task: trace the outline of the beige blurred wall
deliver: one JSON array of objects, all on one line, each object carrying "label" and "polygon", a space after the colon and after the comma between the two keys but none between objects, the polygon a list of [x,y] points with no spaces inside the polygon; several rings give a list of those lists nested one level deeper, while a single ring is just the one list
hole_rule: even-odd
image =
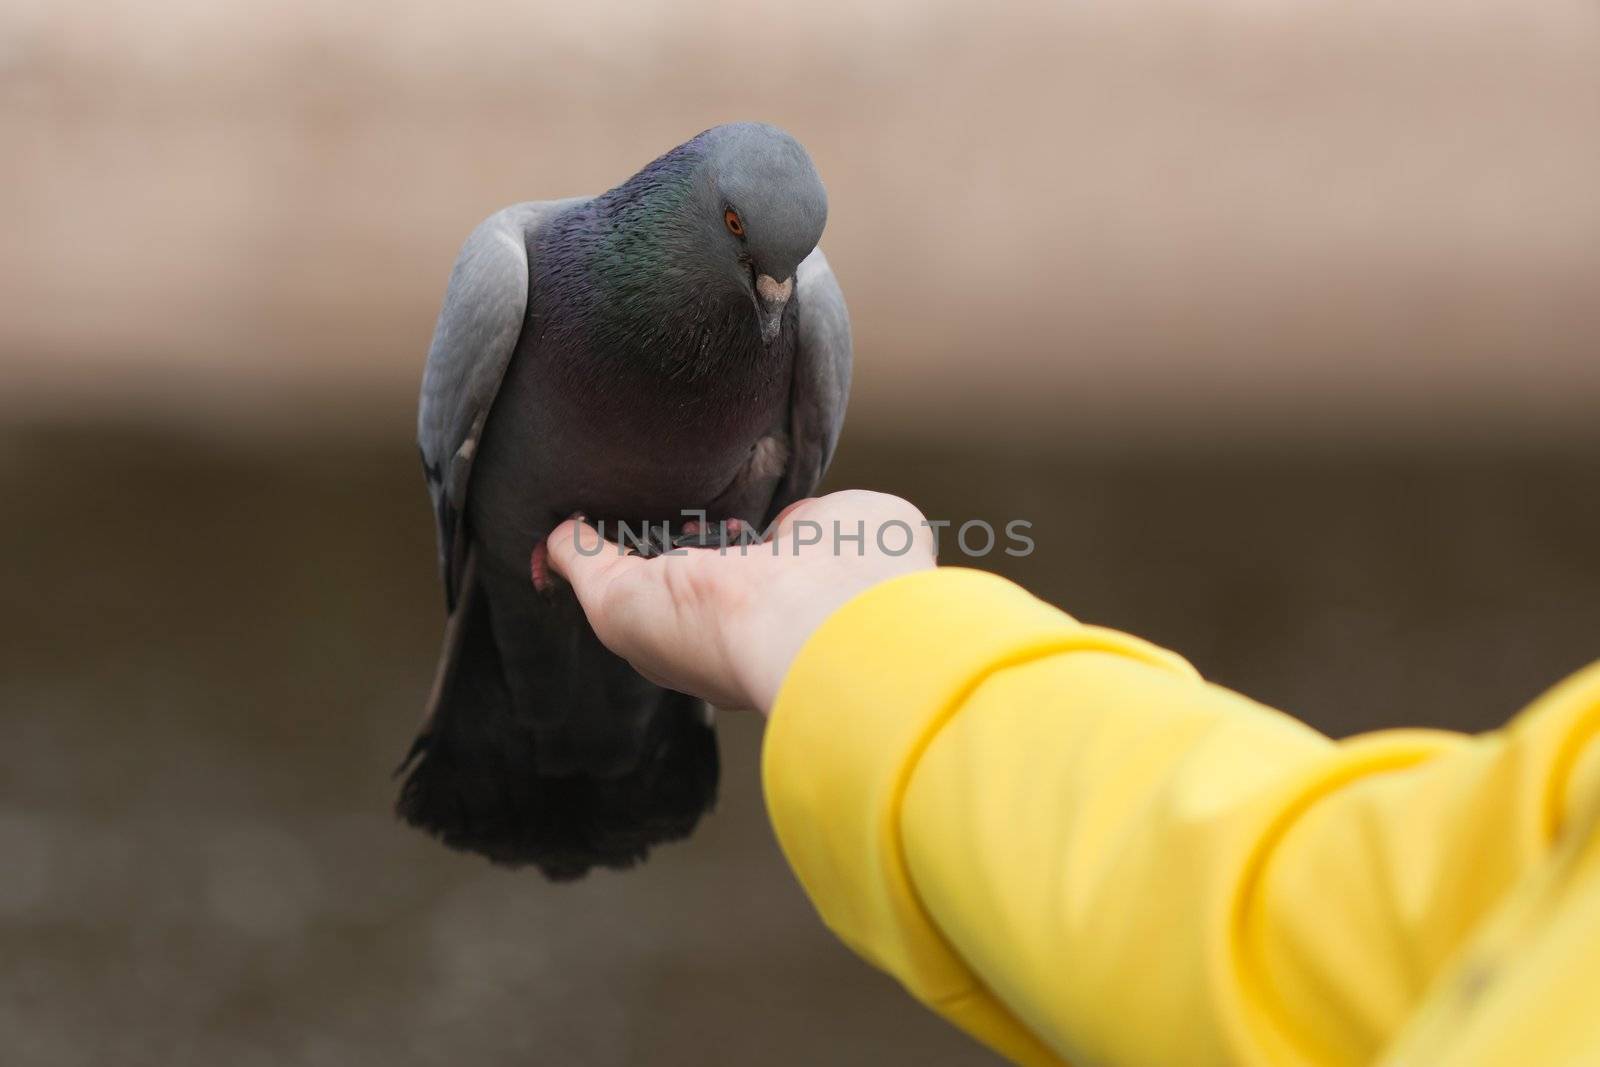
[{"label": "beige blurred wall", "polygon": [[399,410],[408,402],[455,247],[479,217],[512,200],[598,191],[709,123],[754,116],[783,124],[808,144],[831,190],[827,246],[852,304],[859,344],[855,420],[880,425],[991,423],[1034,431],[1258,428],[1360,434],[1416,429],[1582,430],[1600,407],[1600,11],[1586,0],[1272,2],[1144,0],[1037,4],[814,0],[809,3],[392,3],[0,1],[0,307],[1,415],[157,413],[224,421]]}]

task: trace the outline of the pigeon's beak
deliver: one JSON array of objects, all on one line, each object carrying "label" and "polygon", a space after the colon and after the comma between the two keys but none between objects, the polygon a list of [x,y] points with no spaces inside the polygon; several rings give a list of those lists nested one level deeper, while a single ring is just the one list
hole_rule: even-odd
[{"label": "pigeon's beak", "polygon": [[762,341],[767,345],[771,344],[780,331],[784,310],[793,292],[794,281],[793,276],[781,282],[775,281],[770,275],[762,274],[757,277],[755,284],[757,311]]}]

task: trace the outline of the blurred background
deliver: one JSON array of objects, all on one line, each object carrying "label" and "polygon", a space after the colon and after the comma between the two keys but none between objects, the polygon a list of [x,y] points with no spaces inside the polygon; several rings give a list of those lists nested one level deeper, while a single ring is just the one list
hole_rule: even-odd
[{"label": "blurred background", "polygon": [[14,1064],[977,1064],[988,1058],[830,940],[789,878],[760,809],[757,722],[725,718],[723,802],[698,835],[634,871],[558,888],[445,850],[391,820],[392,772],[416,725],[442,626],[428,507],[412,441],[415,388],[451,259],[471,226],[504,203],[600,191],[703,127],[745,117],[782,124],[808,145],[831,191],[827,247],[856,322],[857,386],[831,483],[907,494],[935,517],[1032,520],[1035,555],[981,559],[1087,620],[1132,630],[1183,652],[1211,677],[1340,735],[1402,722],[1485,729],[1600,652],[1600,15],[1589,1],[1182,0],[974,5],[953,0],[511,3],[0,0],[0,652],[0,1047]]}]

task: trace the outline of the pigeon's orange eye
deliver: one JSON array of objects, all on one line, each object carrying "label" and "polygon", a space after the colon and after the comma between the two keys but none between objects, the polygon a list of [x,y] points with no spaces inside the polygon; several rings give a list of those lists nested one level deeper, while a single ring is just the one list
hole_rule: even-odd
[{"label": "pigeon's orange eye", "polygon": [[724,218],[725,224],[730,233],[737,237],[743,238],[745,234],[745,228],[737,212],[730,208],[725,211]]}]

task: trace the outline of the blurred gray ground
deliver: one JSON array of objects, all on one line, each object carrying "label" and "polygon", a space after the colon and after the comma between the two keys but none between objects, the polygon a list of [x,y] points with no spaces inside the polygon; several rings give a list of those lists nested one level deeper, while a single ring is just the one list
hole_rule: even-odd
[{"label": "blurred gray ground", "polygon": [[[987,1057],[829,939],[786,872],[759,805],[757,724],[745,717],[724,722],[725,790],[719,809],[692,842],[664,850],[643,869],[559,888],[449,852],[390,820],[391,772],[415,725],[441,622],[425,496],[404,435],[379,445],[335,437],[250,444],[177,431],[52,429],[0,436],[0,492],[9,503],[0,548],[0,1039],[8,1065],[429,1064],[977,1064]],[[936,445],[847,437],[832,482],[906,493],[934,517],[1033,520],[1036,554],[983,560],[1087,620],[1130,629],[1185,653],[1210,676],[1339,734],[1399,723],[1487,728],[1600,651],[1600,446],[1387,451],[1170,447],[1049,453],[963,441]]]}]

